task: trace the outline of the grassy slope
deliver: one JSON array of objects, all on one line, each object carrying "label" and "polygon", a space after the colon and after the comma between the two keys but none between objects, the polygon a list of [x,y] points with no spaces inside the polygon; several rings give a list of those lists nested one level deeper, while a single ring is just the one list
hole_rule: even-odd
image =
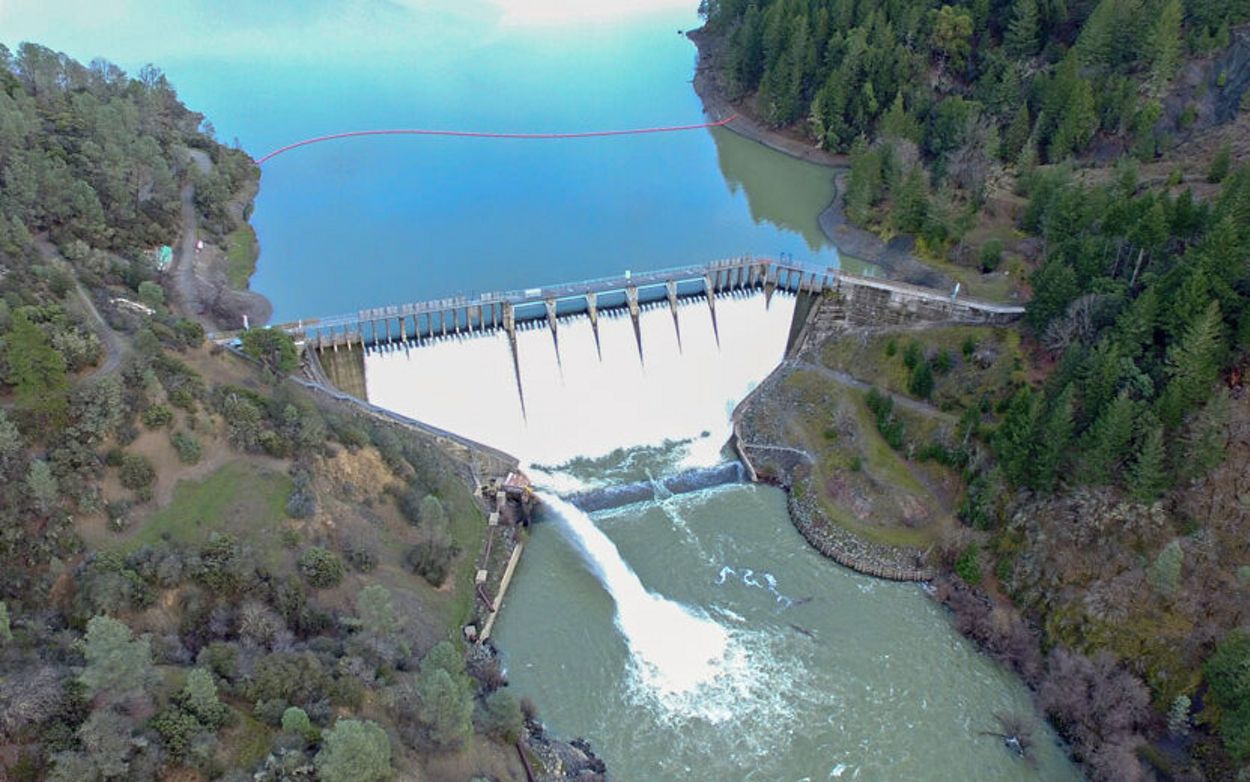
[{"label": "grassy slope", "polygon": [[[904,364],[903,355],[909,342],[917,342],[931,361],[944,349],[952,360],[952,368],[945,376],[935,372],[935,388],[929,402],[940,409],[957,411],[975,406],[983,396],[998,394],[1024,379],[1025,358],[1021,350],[1019,332],[1014,329],[973,326],[950,326],[911,332],[874,332],[861,339],[831,340],[822,347],[821,360],[826,367],[841,371],[896,394],[907,395],[910,371]],[[985,367],[963,354],[964,342],[969,340],[991,361]],[[888,355],[888,346],[893,341],[895,348],[894,356]]]},{"label": "grassy slope", "polygon": [[251,277],[255,271],[259,252],[258,241],[254,230],[250,224],[245,223],[226,237],[227,268],[226,273],[231,286],[241,290],[247,288]]},{"label": "grassy slope", "polygon": [[923,547],[932,543],[940,528],[948,521],[948,511],[943,498],[931,490],[915,467],[888,446],[878,433],[861,391],[847,388],[813,372],[797,371],[785,379],[784,388],[798,400],[787,426],[790,439],[815,456],[812,485],[829,519],[870,541],[880,544]]}]

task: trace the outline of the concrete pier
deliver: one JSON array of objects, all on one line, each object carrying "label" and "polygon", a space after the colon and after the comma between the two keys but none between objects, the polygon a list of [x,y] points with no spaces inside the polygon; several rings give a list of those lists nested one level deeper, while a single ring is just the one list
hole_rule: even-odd
[{"label": "concrete pier", "polygon": [[560,356],[558,336],[557,301],[553,298],[549,298],[544,301],[547,319],[547,322],[551,332],[558,365],[560,362]]},{"label": "concrete pier", "polygon": [[525,403],[519,363],[519,359],[517,345],[515,315],[513,307],[505,302],[502,307],[504,327],[507,333],[514,370],[514,374],[523,418],[526,417]]},{"label": "concrete pier", "polygon": [[715,308],[715,291],[716,289],[711,277],[705,277],[705,294],[709,307],[715,339],[718,346],[720,345],[719,338],[719,333]]},{"label": "concrete pier", "polygon": [[675,280],[666,282],[666,290],[668,302],[671,310],[679,351],[682,352],[682,343],[678,312],[677,284]]},{"label": "concrete pier", "polygon": [[628,286],[626,290],[627,305],[632,322],[635,335],[640,362],[646,363],[644,359],[639,317],[640,313],[640,307],[638,297],[638,290],[636,286]]},{"label": "concrete pier", "polygon": [[593,292],[586,292],[585,299],[596,347],[597,355],[600,360],[602,360],[602,355],[598,324],[597,295]]},{"label": "concrete pier", "polygon": [[[674,315],[674,328],[681,343],[680,326],[677,315],[681,297],[701,295],[706,298],[717,344],[719,337],[715,298],[724,291],[763,290],[766,307],[780,288],[789,293],[818,296],[827,291],[837,291],[846,299],[846,319],[858,323],[895,323],[944,321],[981,324],[1007,323],[1020,317],[1024,308],[979,301],[962,296],[886,280],[848,275],[832,269],[816,269],[789,262],[743,257],[700,265],[575,283],[374,308],[339,317],[305,319],[275,326],[315,349],[333,351],[359,343],[366,351],[397,342],[422,342],[435,337],[505,328],[515,356],[517,325],[545,320],[558,350],[558,320],[565,315],[587,313],[595,336],[597,354],[602,357],[599,329],[599,314],[608,309],[627,310],[633,322],[640,359],[644,356],[639,319],[642,308],[666,301]],[[219,342],[231,339],[234,334],[213,335]]]}]

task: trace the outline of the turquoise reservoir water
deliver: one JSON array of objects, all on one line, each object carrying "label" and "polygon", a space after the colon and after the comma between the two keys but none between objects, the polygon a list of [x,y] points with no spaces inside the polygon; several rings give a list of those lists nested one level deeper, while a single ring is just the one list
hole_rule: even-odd
[{"label": "turquoise reservoir water", "polygon": [[[735,486],[596,516],[569,514],[535,529],[496,635],[518,690],[533,695],[556,732],[587,736],[621,780],[1066,780],[1077,777],[1041,728],[1038,766],[1027,766],[978,731],[994,729],[993,711],[1029,711],[1023,686],[970,649],[918,587],[877,582],[848,573],[814,554],[795,534],[776,489]],[[552,143],[380,138],[315,145],[276,159],[266,167],[254,220],[263,250],[254,287],[274,301],[276,319],[354,310],[360,307],[694,263],[731,255],[788,253],[819,266],[837,263],[814,219],[832,195],[831,171],[793,162],[721,131]],[[150,60],[161,64],[188,104],[210,116],[219,134],[257,155],[301,138],[357,128],[418,127],[552,132],[696,123],[704,119],[691,86],[694,49],[676,30],[696,26],[695,0],[271,0],[95,0],[1,0],[0,33],[5,44],[36,40],[85,61],[102,54],[132,71]],[[528,387],[558,413],[570,382],[600,389],[576,400],[586,421],[628,422],[654,388],[681,376],[670,362],[705,360],[709,369],[677,393],[658,395],[673,427],[654,414],[625,434],[552,424],[535,459],[600,456],[571,477],[595,483],[642,479],[697,452],[714,460],[729,410],[781,355],[786,329],[757,344],[735,339],[734,349],[750,351],[751,377],[715,371],[718,349],[691,312],[682,314],[689,343],[663,347],[669,325],[648,323],[649,367],[596,364],[583,329],[561,327],[570,372],[543,371]],[[416,400],[404,387],[429,382],[422,366],[445,359],[439,351],[370,361],[370,382],[392,384],[395,400]],[[651,445],[667,436],[688,438],[676,448],[602,453],[609,435],[623,445]],[[525,371],[555,360],[544,334],[523,349]],[[405,411],[418,417],[440,411],[453,426],[469,399]],[[629,335],[604,361],[635,361]],[[496,362],[504,384],[512,383],[506,362]]]},{"label": "turquoise reservoir water", "polygon": [[[684,265],[746,253],[773,256],[784,252],[824,267],[838,261],[815,227],[815,217],[833,192],[828,170],[792,162],[759,146],[733,137],[726,151],[708,129],[679,134],[556,141],[492,141],[446,138],[381,137],[345,140],[303,148],[267,162],[254,219],[263,251],[253,287],[273,300],[276,320],[345,312],[369,306]],[[406,2],[298,3],[103,1],[83,10],[77,3],[8,0],[0,6],[0,32],[6,45],[33,39],[84,60],[104,55],[132,71],[147,61],[158,61],[189,106],[208,114],[222,140],[236,139],[254,157],[306,137],[353,129],[410,127],[549,132],[703,123],[701,105],[691,86],[695,47],[676,31],[698,26],[694,0],[578,4],[556,0],[449,3]],[[771,161],[786,171],[756,187]]]}]

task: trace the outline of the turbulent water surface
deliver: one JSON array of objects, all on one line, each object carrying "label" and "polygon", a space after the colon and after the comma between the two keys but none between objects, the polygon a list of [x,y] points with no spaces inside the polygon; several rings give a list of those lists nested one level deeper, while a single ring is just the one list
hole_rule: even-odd
[{"label": "turbulent water surface", "polygon": [[868,579],[833,565],[809,549],[786,519],[783,494],[772,488],[735,485],[588,516],[558,501],[534,531],[495,633],[513,685],[540,705],[546,723],[558,733],[587,735],[620,780],[738,780],[980,781],[1077,780],[1049,731],[1039,727],[1036,766],[1018,759],[997,740],[979,733],[998,729],[993,713],[1032,713],[1025,687],[962,640],[919,587]]},{"label": "turbulent water surface", "polygon": [[[535,529],[495,635],[517,689],[535,699],[555,732],[588,737],[620,780],[1067,780],[1076,776],[1040,729],[1040,764],[1028,767],[980,731],[994,729],[993,712],[1030,710],[1022,686],[970,649],[918,587],[871,581],[838,568],[806,548],[789,523],[779,491],[736,484],[670,498],[657,480],[654,501],[588,516],[551,495],[546,520]],[[263,250],[254,287],[272,299],[280,321],[381,305],[691,264],[739,254],[788,255],[820,268],[839,262],[815,221],[832,194],[831,171],[791,160],[720,130],[545,143],[401,138],[357,139],[302,148],[267,163],[254,218]],[[304,137],[351,129],[419,127],[550,132],[697,123],[705,119],[691,87],[694,48],[675,31],[696,26],[695,0],[371,0],[256,3],[243,0],[6,0],[0,4],[2,43],[35,40],[84,60],[105,55],[130,70],[158,61],[187,102],[255,156]],[[534,465],[533,475],[561,492],[651,480],[720,461],[732,407],[778,363],[784,346],[793,298],[738,295],[717,299],[719,344],[704,300],[680,307],[681,343],[666,307],[649,308],[641,317],[642,357],[627,316],[601,322],[601,361],[586,319],[561,320],[558,351],[545,326],[518,333],[519,390],[506,340],[497,335],[374,354],[366,362],[369,396],[380,404],[511,451]]]}]

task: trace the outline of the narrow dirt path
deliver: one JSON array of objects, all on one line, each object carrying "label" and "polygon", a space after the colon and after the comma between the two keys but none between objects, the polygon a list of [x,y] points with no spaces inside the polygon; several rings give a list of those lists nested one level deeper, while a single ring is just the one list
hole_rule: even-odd
[{"label": "narrow dirt path", "polygon": [[76,294],[80,304],[93,324],[104,351],[104,361],[96,368],[90,372],[87,376],[105,376],[114,374],[120,370],[122,362],[127,352],[126,344],[119,334],[111,328],[100,314],[89,294],[80,282],[76,282]]},{"label": "narrow dirt path", "polygon": [[[105,376],[114,374],[120,370],[122,362],[128,350],[125,340],[107,323],[98,310],[89,293],[79,281],[75,280],[74,296],[101,343],[104,354],[103,362],[83,375],[83,379],[95,376]],[[44,258],[55,263],[69,266],[69,262],[61,255],[57,248],[44,237],[36,239],[36,247]]]},{"label": "narrow dirt path", "polygon": [[[180,235],[169,271],[171,281],[175,290],[175,298],[185,314],[197,320],[204,311],[195,272],[196,244],[199,239],[198,220],[194,201],[195,193],[194,182],[189,179],[180,190]],[[187,149],[188,160],[202,173],[211,172],[212,164],[207,153],[202,150]]]}]

